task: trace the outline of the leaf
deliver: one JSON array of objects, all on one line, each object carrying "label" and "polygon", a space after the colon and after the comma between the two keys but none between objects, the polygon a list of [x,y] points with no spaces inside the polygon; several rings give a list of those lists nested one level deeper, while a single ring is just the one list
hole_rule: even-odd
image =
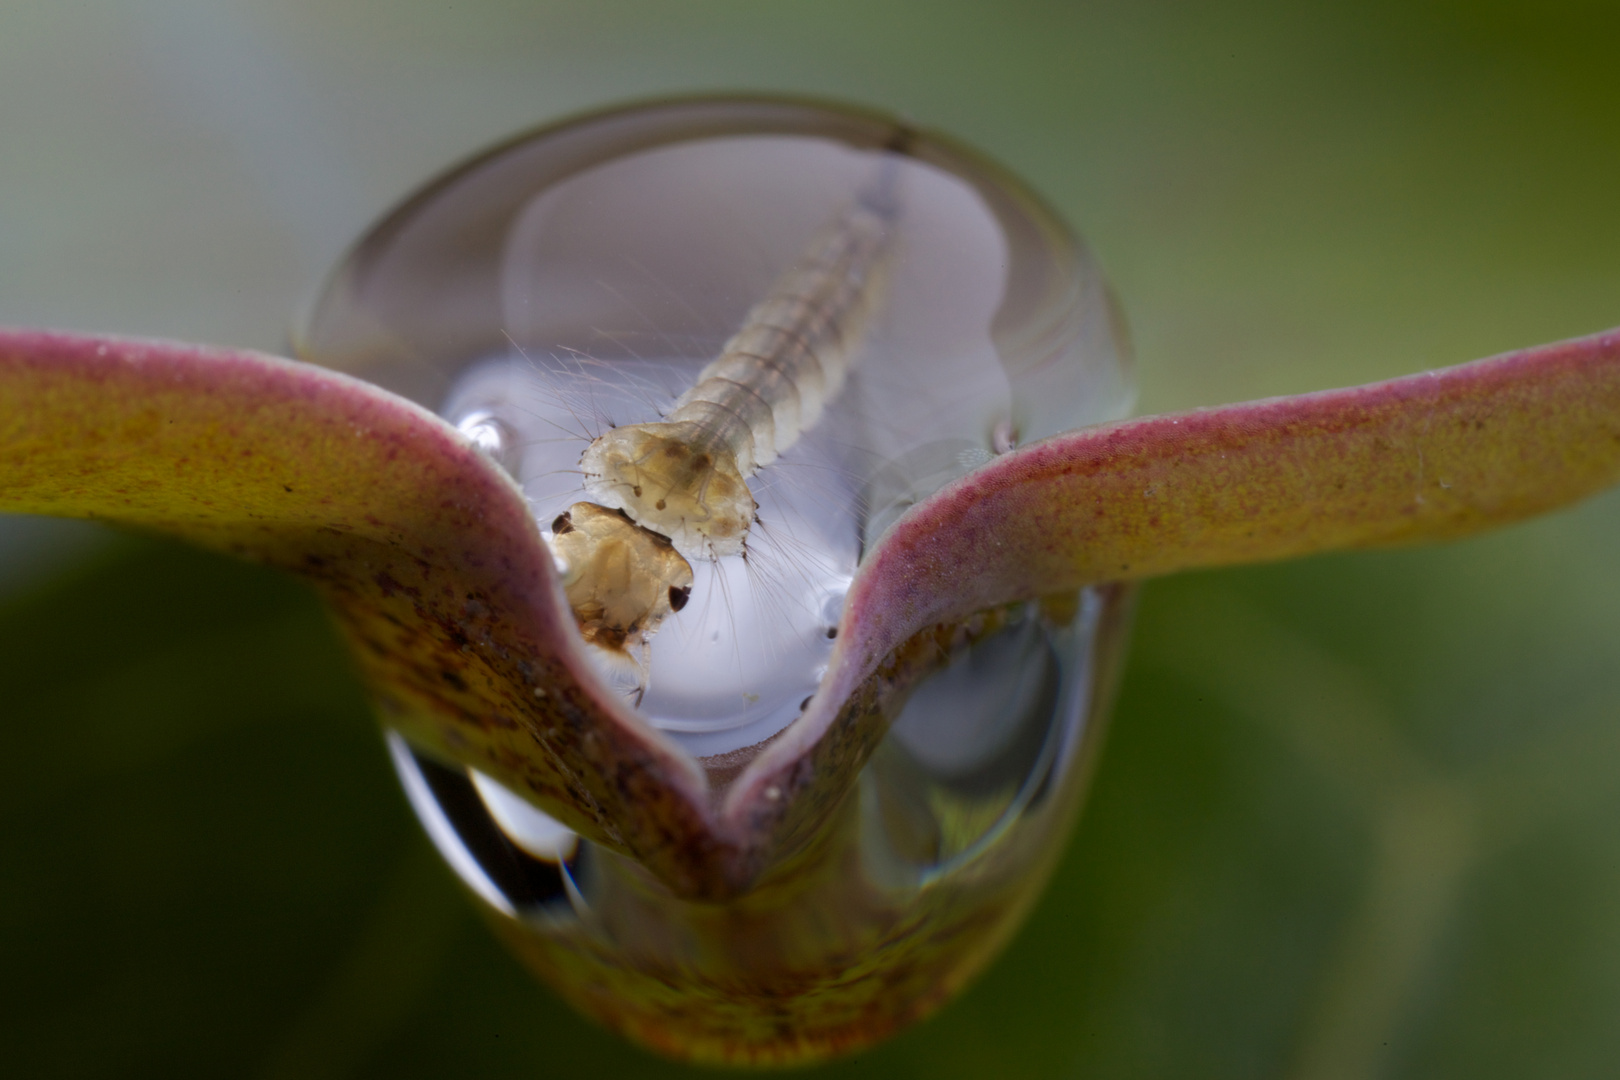
[{"label": "leaf", "polygon": [[[1066,433],[1002,456],[913,508],[875,547],[850,593],[830,677],[820,696],[840,701],[919,627],[947,622],[998,603],[1068,591],[1102,581],[1140,579],[1196,568],[1262,562],[1326,551],[1452,539],[1539,514],[1586,497],[1620,480],[1620,329],[1362,387],[1130,420]],[[793,788],[796,764],[827,739],[836,718],[817,710],[773,745],[730,798],[738,815],[769,786]],[[835,783],[828,771],[854,769],[856,763],[826,761],[817,771],[817,784]]]},{"label": "leaf", "polygon": [[405,401],[344,376],[260,354],[159,343],[13,330],[0,338],[0,510],[102,518],[173,535],[290,570],[310,580],[334,608],[388,723],[523,790],[584,835],[635,856],[683,895],[719,897],[741,890],[841,798],[879,731],[870,686],[879,665],[919,631],[994,605],[1100,582],[1334,550],[1455,537],[1539,513],[1592,493],[1620,478],[1620,331],[1370,386],[1133,421],[1069,433],[1004,456],[913,509],[872,551],[851,593],[830,674],[811,709],[744,772],[716,810],[697,764],[614,699],[591,674],[536,527],[515,485],[447,424]]},{"label": "leaf", "polygon": [[261,354],[178,344],[26,331],[0,331],[0,510],[102,519],[162,533],[289,570],[314,584],[335,613],[386,722],[529,793],[554,815],[598,842],[632,853],[684,891],[697,890],[712,844],[702,813],[703,780],[694,762],[601,690],[589,671],[538,532],[517,487],[453,428],[416,406],[345,375]]}]

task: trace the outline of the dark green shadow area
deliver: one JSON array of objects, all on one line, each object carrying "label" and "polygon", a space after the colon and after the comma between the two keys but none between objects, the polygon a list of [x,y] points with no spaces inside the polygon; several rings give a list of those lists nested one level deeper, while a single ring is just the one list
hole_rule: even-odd
[{"label": "dark green shadow area", "polygon": [[[1618,8],[1588,0],[1391,3],[854,3],[353,0],[335,5],[206,0],[139,5],[90,1],[10,6],[0,13],[0,313],[6,320],[279,347],[289,314],[352,235],[433,170],[519,128],[628,97],[729,86],[837,96],[906,112],[980,146],[1035,183],[1095,244],[1125,305],[1139,349],[1146,410],[1164,410],[1367,381],[1605,328],[1620,319],[1620,87],[1613,60]],[[858,1060],[798,1075],[940,1080],[995,1078],[1604,1078],[1620,1063],[1620,575],[1620,497],[1464,545],[1192,576],[1145,587],[1128,673],[1090,803],[1051,890],[1005,957],[939,1018]],[[126,538],[21,590],[0,544],[0,1075],[26,1077],[652,1077],[684,1075],[576,1019],[502,953],[430,853],[395,786],[363,698],[315,601],[278,577],[150,541]]]},{"label": "dark green shadow area", "polygon": [[[422,844],[397,795],[361,693],[316,601],[298,585],[266,572],[152,541],[121,539],[47,586],[14,596],[0,611],[0,683],[9,765],[0,801],[6,871],[0,894],[0,952],[5,972],[0,1039],[11,1075],[245,1075],[282,1053],[290,1036],[322,1002],[353,952],[422,858]],[[471,922],[448,880],[433,867],[412,899],[432,936]],[[410,977],[408,959],[386,975]],[[358,1022],[375,1003],[354,1002]]]},{"label": "dark green shadow area", "polygon": [[[1601,574],[1571,587],[1566,575],[1602,562],[1620,516],[1620,499],[1608,498],[1561,517],[1448,549],[1347,556],[1157,582],[1145,589],[1131,664],[1091,802],[1052,888],[1005,958],[940,1018],[865,1056],[803,1075],[899,1077],[1604,1076],[1620,1054],[1611,1019],[1620,1004],[1620,722],[1612,643],[1620,638],[1620,586]],[[317,603],[298,586],[268,573],[153,541],[119,538],[83,562],[0,606],[0,690],[9,754],[0,804],[5,872],[0,890],[0,1037],[11,1076],[505,1077],[584,1074],[634,1078],[685,1075],[577,1019],[504,955],[427,848],[396,789],[362,697]]]}]

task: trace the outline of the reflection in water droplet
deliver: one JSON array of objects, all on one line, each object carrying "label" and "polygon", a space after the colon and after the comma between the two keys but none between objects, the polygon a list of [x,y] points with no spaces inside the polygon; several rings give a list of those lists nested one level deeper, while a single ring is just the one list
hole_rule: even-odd
[{"label": "reflection in water droplet", "polygon": [[892,737],[929,773],[944,783],[990,784],[1007,771],[1004,760],[1012,753],[1012,776],[1026,772],[1032,752],[1044,742],[1044,732],[1056,703],[1058,664],[1045,629],[1027,611],[1014,617],[1012,624],[969,646],[948,666],[927,679],[913,693],[891,729]]},{"label": "reflection in water droplet", "polygon": [[[439,411],[519,481],[547,538],[562,514],[588,498],[581,455],[604,432],[665,417],[814,237],[880,175],[893,183],[895,246],[841,389],[793,383],[806,415],[826,406],[780,457],[746,479],[757,508],[741,554],[691,559],[691,587],[651,634],[645,670],[632,651],[593,650],[607,683],[704,764],[719,787],[810,705],[842,639],[836,631],[858,563],[907,507],[1017,444],[1125,413],[1130,386],[1107,288],[1087,252],[1031,192],[959,147],[878,117],[799,103],[702,100],[609,112],[508,144],[435,182],[365,238],[332,280],[299,344],[303,357],[360,375]],[[1110,589],[983,612],[958,625],[929,628],[887,658],[850,730],[884,731],[851,798],[829,803],[815,832],[762,891],[726,905],[685,901],[616,851],[584,839],[482,772],[444,762],[389,736],[395,766],[430,837],[468,887],[498,913],[507,937],[532,966],[586,1011],[671,1053],[714,1059],[783,1060],[853,1048],[933,1009],[983,961],[1025,909],[1079,798],[1081,748],[1090,743],[1128,594]],[[773,399],[771,424],[793,420],[797,410]]]},{"label": "reflection in water droplet", "polygon": [[957,464],[965,471],[969,471],[991,460],[992,455],[990,451],[980,447],[974,447],[959,452],[956,457]]},{"label": "reflection in water droplet", "polygon": [[995,454],[1004,454],[1009,452],[1018,445],[1018,434],[1010,420],[1003,418],[997,422],[992,437],[992,448]]},{"label": "reflection in water droplet", "polygon": [[[754,1037],[730,1028],[736,1009],[767,1003],[812,1040],[849,1037],[830,999],[804,990],[818,981],[899,996],[885,1007],[903,1013],[941,978],[959,979],[983,959],[982,942],[996,939],[1049,869],[1052,845],[1063,836],[1079,794],[1081,750],[1101,718],[1100,683],[1109,673],[1098,666],[1121,623],[1127,594],[1115,588],[991,612],[939,637],[927,651],[935,658],[908,695],[842,812],[834,816],[816,859],[799,866],[795,882],[735,908],[679,898],[625,858],[585,840],[476,770],[446,765],[389,735],[396,768],[433,841],[468,887],[504,916],[505,937],[541,974],[569,990],[578,1004],[611,1022],[626,1009],[648,1008],[693,1037],[737,1046]],[[887,955],[921,982],[900,981],[880,960]],[[767,801],[781,799],[780,787],[762,792]]]},{"label": "reflection in water droplet", "polygon": [[584,906],[575,880],[583,863],[584,848],[570,831],[497,784],[469,769],[443,764],[411,748],[400,735],[390,732],[387,737],[391,758],[411,804],[440,853],[472,891],[500,912],[516,918],[543,916],[554,919]]},{"label": "reflection in water droplet", "polygon": [[1092,691],[1092,650],[1103,609],[1101,597],[1088,590],[1068,623],[1057,622],[1036,603],[1005,613],[999,626],[975,640],[958,644],[948,662],[924,679],[912,692],[863,776],[868,869],[884,879],[930,881],[971,859],[1020,822],[1065,772],[1083,733]]},{"label": "reflection in water droplet", "polygon": [[534,858],[558,864],[572,860],[580,842],[577,834],[490,778],[475,770],[467,770],[472,783],[494,822],[506,837]]},{"label": "reflection in water droplet", "polygon": [[476,410],[456,420],[455,425],[478,449],[510,472],[514,470],[516,442],[513,435],[506,424],[492,413],[484,410]]},{"label": "reflection in water droplet", "polygon": [[698,754],[721,754],[762,741],[790,722],[832,652],[827,609],[839,603],[862,555],[905,508],[1008,448],[1014,429],[1026,440],[1121,414],[1130,399],[1106,290],[1090,256],[1032,196],[960,149],[883,121],[804,106],[708,102],[631,111],[513,144],[436,184],[361,245],[320,302],[300,346],[305,357],[355,372],[440,410],[520,481],[542,525],[587,497],[580,456],[599,434],[664,417],[808,244],[882,176],[893,196],[895,240],[842,386],[784,454],[748,480],[758,513],[744,555],[693,559],[690,601],[651,633],[647,669],[637,667],[638,638],[602,667],[648,718]]}]

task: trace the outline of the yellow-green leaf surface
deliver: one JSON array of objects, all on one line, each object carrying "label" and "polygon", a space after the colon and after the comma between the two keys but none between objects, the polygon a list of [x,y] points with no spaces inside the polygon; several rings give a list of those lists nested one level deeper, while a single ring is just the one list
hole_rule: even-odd
[{"label": "yellow-green leaf surface", "polygon": [[[456,2],[81,1],[0,11],[0,320],[281,348],[290,317],[353,235],[434,169],[512,132],[619,99],[731,87],[837,97],[899,111],[983,148],[1035,185],[1092,244],[1118,293],[1136,342],[1144,408],[1156,412],[1362,383],[1612,326],[1620,293],[1620,83],[1612,75],[1620,8],[1583,2],[1110,4],[856,3]],[[1620,802],[1613,798],[1620,694],[1620,492],[1462,544],[1341,555],[1154,580],[1144,588],[1124,687],[1086,812],[1049,892],[1004,959],[942,1016],[867,1055],[805,1074],[859,1080],[1085,1080],[1100,1077],[1601,1078],[1620,1060]],[[288,578],[181,546],[45,519],[0,520],[0,712],[8,748],[0,903],[1,1037],[9,1072],[24,1076],[694,1077],[579,1019],[483,933],[401,797],[350,667],[316,603]]]},{"label": "yellow-green leaf surface", "polygon": [[516,486],[452,428],[406,401],[319,368],[259,354],[162,343],[20,331],[0,333],[0,510],[108,520],[170,535],[294,572],[314,584],[340,619],[386,723],[507,780],[592,837],[634,854],[688,891],[707,864],[700,778],[694,763],[591,684],[570,615],[555,583],[550,561]]},{"label": "yellow-green leaf surface", "polygon": [[761,790],[803,788],[857,767],[859,759],[838,747],[861,741],[844,730],[856,718],[834,710],[887,655],[923,626],[950,621],[989,606],[1106,581],[1140,579],[1189,569],[1266,561],[1318,552],[1457,538],[1531,516],[1588,496],[1620,480],[1620,330],[1367,386],[1127,421],[1061,435],[1005,455],[914,508],[876,545],[852,590],[831,675],[819,704],[764,754],[730,798],[736,816],[762,806]]},{"label": "yellow-green leaf surface", "polygon": [[1231,565],[1330,551],[1456,538],[1533,516],[1588,496],[1620,480],[1620,329],[1373,385],[1128,421],[1062,435],[1004,456],[913,511],[879,547],[854,603],[859,629],[894,620],[905,629],[998,602],[1106,580],[1135,580],[1195,568]]},{"label": "yellow-green leaf surface", "polygon": [[997,604],[1096,583],[1344,548],[1456,537],[1553,508],[1611,484],[1620,470],[1620,333],[1604,334],[1372,386],[1134,421],[1072,433],[1009,454],[915,508],[880,542],[858,576],[828,679],[809,711],[741,774],[716,813],[695,763],[635,719],[591,678],[543,545],[515,487],[448,426],[404,401],[351,379],[273,357],[168,344],[20,331],[0,335],[0,509],[116,520],[278,566],[311,580],[340,617],[386,722],[518,785],[585,833],[635,855],[682,893],[719,896],[739,890],[811,832],[843,795],[873,744],[876,713],[862,705],[861,685],[913,634]]}]

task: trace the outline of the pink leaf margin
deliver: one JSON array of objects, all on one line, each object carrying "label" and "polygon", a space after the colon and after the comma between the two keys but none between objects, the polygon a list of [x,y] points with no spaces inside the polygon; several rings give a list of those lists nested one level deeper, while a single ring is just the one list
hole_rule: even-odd
[{"label": "pink leaf margin", "polygon": [[114,520],[284,568],[314,583],[344,628],[385,723],[524,792],[582,834],[635,857],[682,896],[733,896],[808,837],[850,788],[883,718],[854,704],[880,664],[921,632],[1005,603],[1183,570],[1463,536],[1562,506],[1620,481],[1620,330],[1373,385],[1116,423],[1067,433],[1003,456],[917,505],[872,549],[847,602],[830,673],[808,711],[722,791],[711,790],[698,763],[619,703],[591,672],[531,513],[513,482],[440,418],[367,384],[302,363],[238,350],[26,330],[0,331],[0,509]]},{"label": "pink leaf margin", "polygon": [[1463,537],[1565,506],[1620,482],[1620,328],[1607,332],[1364,386],[1135,419],[1065,433],[1004,455],[917,505],[882,538],[862,568],[846,604],[831,672],[814,708],[767,751],[729,797],[727,818],[738,824],[757,817],[764,792],[775,788],[786,805],[807,782],[801,763],[846,720],[835,708],[888,655],[921,627],[949,622],[997,604],[1059,593],[1102,582],[1136,580],[1193,569],[1269,561],[1341,549],[1382,547]]}]

